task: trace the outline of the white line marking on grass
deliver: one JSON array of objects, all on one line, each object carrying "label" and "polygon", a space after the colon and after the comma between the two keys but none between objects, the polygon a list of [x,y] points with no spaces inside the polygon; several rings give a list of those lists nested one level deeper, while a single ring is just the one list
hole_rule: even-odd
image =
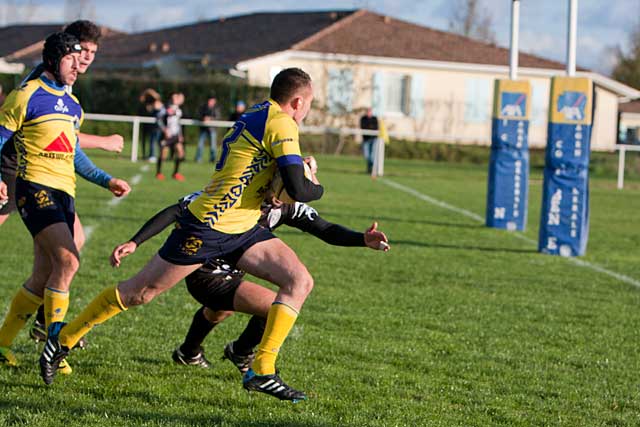
[{"label": "white line marking on grass", "polygon": [[[473,219],[479,222],[485,223],[485,219],[475,213],[465,209],[454,206],[419,192],[411,188],[385,178],[378,181],[382,183],[412,195],[417,198],[442,208],[455,212]],[[598,265],[573,257],[562,257],[575,265],[593,270],[609,276],[628,284],[640,288],[640,281],[625,275],[607,269]],[[537,241],[516,232],[512,232],[508,234],[537,246]]]},{"label": "white line marking on grass", "polygon": [[432,204],[443,208],[449,210],[456,212],[480,222],[484,222],[484,218],[470,211],[460,208],[454,206],[419,192],[410,188],[386,179],[381,180],[381,182],[385,184],[410,194],[414,196],[419,199],[426,201]]},{"label": "white line marking on grass", "polygon": [[107,205],[110,207],[114,207],[116,206],[124,200],[127,196],[125,195],[126,196],[119,197],[115,197],[115,196],[107,202]]},{"label": "white line marking on grass", "polygon": [[[109,207],[114,207],[121,203],[128,195],[127,193],[127,195],[120,197],[115,197],[115,196],[110,200],[107,203]],[[142,179],[142,175],[140,174],[135,174],[130,180],[130,184],[132,187],[135,185],[139,184]]]},{"label": "white line marking on grass", "polygon": [[86,244],[89,240],[92,234],[95,230],[96,226],[88,225],[87,226],[83,226],[84,236],[85,234],[85,240],[83,248],[86,247]]},{"label": "white line marking on grass", "polygon": [[[128,195],[121,197],[112,197],[107,203],[107,207],[112,208],[121,203]],[[85,242],[85,246],[91,235],[95,230],[97,226],[90,225],[84,226]],[[142,174],[136,174],[131,178],[129,182],[132,187],[139,184],[142,179]],[[150,165],[144,165],[139,169],[143,172],[147,171]]]}]

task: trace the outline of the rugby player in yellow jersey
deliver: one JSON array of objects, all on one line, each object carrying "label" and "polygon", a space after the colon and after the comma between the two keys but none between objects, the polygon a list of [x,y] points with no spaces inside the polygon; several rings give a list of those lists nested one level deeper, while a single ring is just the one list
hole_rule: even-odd
[{"label": "rugby player in yellow jersey", "polygon": [[[76,98],[66,92],[65,87],[73,84],[77,78],[81,48],[77,37],[66,33],[54,33],[46,39],[43,53],[44,73],[37,79],[31,80],[12,92],[0,109],[0,145],[4,145],[11,137],[15,137],[18,160],[16,184],[16,201],[23,221],[34,238],[34,268],[31,276],[13,299],[9,313],[32,313],[44,301],[46,322],[50,325],[49,333],[59,329],[68,307],[68,289],[79,265],[78,251],[73,240],[75,183],[75,171],[74,162],[76,151],[77,133],[83,118],[83,112]],[[5,330],[6,320],[2,330],[9,336],[17,332],[24,324],[25,318]],[[127,190],[125,183],[109,189],[115,193]],[[6,184],[0,180],[0,198],[6,197]]]},{"label": "rugby player in yellow jersey", "polygon": [[[101,136],[78,133],[80,146],[76,148],[74,160],[75,172],[89,181],[112,191],[116,197],[125,196],[130,190],[129,184],[124,181],[111,176],[94,165],[81,148],[99,148],[107,151],[120,152],[123,146],[123,138],[119,135]],[[79,40],[81,49],[78,67],[78,74],[84,74],[95,58],[101,33],[100,28],[92,22],[84,20],[77,20],[66,26],[63,32],[73,35]],[[1,174],[8,188],[8,203],[0,209],[0,224],[2,224],[15,209],[15,185],[17,169],[17,154],[13,138],[2,146]],[[10,348],[16,335],[19,330],[18,326],[24,324],[27,313],[10,310],[0,328],[0,364],[14,365],[15,356],[10,352]],[[46,337],[46,324],[43,304],[38,310],[29,334],[34,341],[44,341]],[[73,236],[76,249],[80,252],[85,242],[85,233],[77,213],[75,215]],[[44,65],[42,62],[32,70],[23,81],[21,85],[39,78],[44,71]],[[71,373],[70,367],[66,363],[60,372],[65,373]],[[29,278],[26,282],[31,282],[34,288],[39,287],[33,282],[33,278]],[[71,86],[65,86],[65,91],[71,93]],[[84,347],[84,341],[78,344]]]},{"label": "rugby player in yellow jersey", "polygon": [[[81,50],[78,68],[78,74],[85,74],[95,59],[101,35],[100,27],[88,20],[76,20],[65,27],[64,32],[75,36],[80,42]],[[123,136],[116,134],[101,136],[79,132],[78,136],[81,149],[90,148],[98,148],[108,151],[121,152],[123,147]],[[80,172],[76,158],[76,172],[92,182],[111,189],[123,186],[124,191],[113,193],[118,197],[126,195],[130,190],[128,183],[103,173],[95,172],[88,177]],[[41,305],[30,331],[30,336],[36,341],[42,341],[46,339],[46,328],[43,309]],[[83,226],[76,211],[74,226],[74,241],[77,248],[80,252],[86,240]],[[27,76],[26,81],[38,78],[44,70],[41,63]],[[65,88],[71,93],[71,85]],[[0,215],[0,224],[3,219]]]},{"label": "rugby player in yellow jersey", "polygon": [[243,379],[245,389],[261,391],[282,399],[295,401],[307,398],[305,394],[286,385],[276,373],[275,359],[313,285],[312,277],[293,251],[267,229],[257,224],[262,200],[276,169],[280,171],[287,193],[295,200],[305,203],[322,197],[323,187],[305,178],[299,143],[298,126],[309,112],[313,96],[311,79],[304,71],[291,67],[280,72],[273,81],[270,99],[249,109],[234,125],[223,140],[221,153],[211,180],[202,193],[177,220],[177,225],[161,249],[141,271],[133,277],[103,291],[73,320],[62,328],[59,335],[50,335],[41,358],[41,373],[45,383],[50,384],[56,375],[58,363],[68,354],[70,348],[95,325],[103,322],[132,306],[147,303],[210,260],[233,255],[240,258],[236,266],[248,273],[276,284],[280,289],[268,315],[266,329],[251,369]]}]

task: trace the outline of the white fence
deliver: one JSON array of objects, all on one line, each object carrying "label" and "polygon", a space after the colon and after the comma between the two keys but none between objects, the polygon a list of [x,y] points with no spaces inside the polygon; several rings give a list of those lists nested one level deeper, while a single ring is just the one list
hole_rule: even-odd
[{"label": "white fence", "polygon": [[[132,136],[131,159],[135,163],[138,159],[138,150],[140,135],[140,125],[143,123],[155,123],[155,118],[146,116],[133,116],[105,114],[91,114],[89,113],[85,115],[85,120],[102,121],[121,122],[132,123]],[[334,128],[318,126],[302,126],[300,130],[305,133],[316,134],[332,134],[344,136],[349,135],[378,135],[378,131],[363,130],[358,128]],[[204,122],[199,120],[187,119],[181,119],[180,124],[187,126],[205,126],[228,129],[235,123],[231,121],[210,121]]]},{"label": "white fence", "polygon": [[[123,122],[132,123],[132,136],[131,161],[136,162],[138,159],[138,150],[140,134],[140,124],[145,123],[155,123],[155,118],[146,116],[136,116],[101,114],[85,114],[85,120]],[[353,135],[378,135],[377,131],[364,130],[357,128],[334,128],[319,126],[302,126],[301,131],[306,133],[315,134],[333,134],[342,136]],[[640,151],[640,146],[636,145],[616,145],[616,149],[619,153],[618,170],[617,188],[622,189],[624,185],[625,156],[627,151]],[[227,129],[235,123],[231,121],[213,121],[203,122],[198,120],[188,119],[182,119],[180,124],[188,126],[207,126]],[[384,146],[382,143],[377,152],[377,163],[373,173],[378,176],[382,176],[384,164]],[[397,137],[406,137],[410,135],[390,132],[390,136]]]},{"label": "white fence", "polygon": [[617,189],[623,189],[624,183],[625,166],[626,154],[627,151],[636,151],[640,152],[640,145],[627,145],[621,144],[616,146],[616,150],[618,150],[619,157],[618,162],[618,166]]}]

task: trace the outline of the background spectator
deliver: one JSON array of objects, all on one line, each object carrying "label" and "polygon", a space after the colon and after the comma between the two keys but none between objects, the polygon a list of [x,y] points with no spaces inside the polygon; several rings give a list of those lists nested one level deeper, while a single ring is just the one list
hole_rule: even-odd
[{"label": "background spectator", "polygon": [[[375,152],[374,152],[377,135],[363,135],[362,150],[367,166],[367,173],[371,173],[373,166]],[[366,114],[360,118],[360,127],[364,130],[377,130],[379,129],[377,117],[373,115],[372,108],[368,108]]]},{"label": "background spectator", "polygon": [[180,164],[184,159],[184,139],[180,122],[182,115],[181,105],[184,103],[184,95],[180,93],[172,93],[170,100],[166,107],[161,109],[158,115],[157,124],[162,132],[161,151],[157,161],[157,169],[156,178],[159,180],[164,180],[164,176],[162,173],[162,163],[170,149],[175,163],[172,177],[179,181],[184,181],[184,176],[178,172]]},{"label": "background spectator", "polygon": [[[195,158],[196,162],[202,162],[202,152],[204,148],[205,141],[209,139],[209,161],[213,163],[216,159],[217,141],[217,130],[215,127],[207,126],[201,126]],[[215,95],[211,94],[207,100],[206,103],[201,106],[199,112],[199,118],[203,121],[219,120],[221,116]]]},{"label": "background spectator", "polygon": [[235,110],[229,117],[229,121],[237,121],[241,115],[245,112],[246,108],[246,105],[244,101],[238,101],[235,106]]},{"label": "background spectator", "polygon": [[[141,134],[142,152],[143,158],[149,158],[155,160],[156,152],[156,145],[160,138],[157,125],[152,123],[143,123],[141,126]],[[138,115],[143,116],[152,116],[157,118],[158,110],[162,108],[161,98],[157,91],[151,88],[146,88],[141,94],[139,98],[140,103],[139,106]],[[149,148],[147,151],[147,141],[149,144]]]}]

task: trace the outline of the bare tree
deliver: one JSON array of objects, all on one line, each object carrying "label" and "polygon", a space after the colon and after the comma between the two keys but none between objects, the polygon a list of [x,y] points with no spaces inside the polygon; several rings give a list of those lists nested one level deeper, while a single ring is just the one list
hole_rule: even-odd
[{"label": "bare tree", "polygon": [[617,80],[640,90],[640,20],[637,25],[632,31],[630,35],[630,44],[629,53],[625,54],[619,46],[616,48],[617,63],[613,71],[612,76]]},{"label": "bare tree", "polygon": [[18,5],[16,4],[15,0],[7,0],[3,5],[3,13],[2,22],[5,24],[10,24],[20,22],[27,23],[32,22],[37,12],[38,6],[34,0],[25,1]]},{"label": "bare tree", "polygon": [[496,38],[493,28],[493,23],[490,12],[482,4],[482,0],[455,0],[452,4],[451,12],[449,20],[449,30],[455,33],[495,44]]},{"label": "bare tree", "polygon": [[96,16],[96,10],[94,5],[91,0],[65,0],[65,21],[70,22],[79,19],[84,19],[95,20]]},{"label": "bare tree", "polygon": [[141,15],[137,14],[132,14],[127,21],[126,27],[131,33],[135,33],[143,31],[148,27],[145,20]]}]

